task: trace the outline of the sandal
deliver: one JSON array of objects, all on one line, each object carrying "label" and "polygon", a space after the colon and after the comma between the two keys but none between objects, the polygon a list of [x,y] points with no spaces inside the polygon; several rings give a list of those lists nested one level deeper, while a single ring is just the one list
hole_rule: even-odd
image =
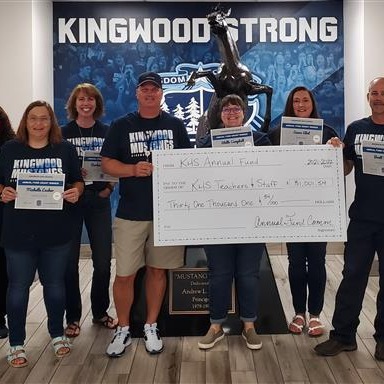
[{"label": "sandal", "polygon": [[24,347],[21,345],[17,345],[19,346],[11,346],[8,354],[7,355],[7,361],[10,366],[15,368],[19,368],[24,367],[28,365],[28,361],[26,355]]},{"label": "sandal", "polygon": [[323,325],[318,317],[313,317],[309,319],[308,335],[311,337],[318,337],[323,335],[324,333],[324,325]]},{"label": "sandal", "polygon": [[112,317],[107,314],[105,316],[99,319],[92,319],[92,321],[93,323],[104,327],[112,330],[117,328],[118,324],[118,323],[117,319],[113,319]]},{"label": "sandal", "polygon": [[301,315],[295,315],[292,320],[288,327],[289,330],[292,334],[299,335],[301,334],[306,323],[305,317],[304,317]]},{"label": "sandal", "polygon": [[81,328],[80,329],[80,325],[78,321],[73,321],[75,322],[68,323],[66,328],[65,331],[65,335],[70,338],[73,338],[79,336]]},{"label": "sandal", "polygon": [[66,336],[60,336],[52,339],[51,343],[54,349],[54,354],[55,352],[56,357],[61,358],[69,355],[71,351],[72,346],[69,340]]}]

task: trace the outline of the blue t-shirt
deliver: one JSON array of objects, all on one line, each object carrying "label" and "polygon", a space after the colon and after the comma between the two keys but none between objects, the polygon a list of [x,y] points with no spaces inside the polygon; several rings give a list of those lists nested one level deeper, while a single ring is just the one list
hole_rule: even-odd
[{"label": "blue t-shirt", "polygon": [[[14,209],[14,201],[4,204],[3,219],[4,225],[2,230],[1,241],[3,248],[24,249],[35,247],[53,246],[63,244],[71,240],[75,226],[75,204],[71,204],[64,201],[62,210],[40,210]],[[65,174],[65,189],[69,189],[74,182],[82,181],[81,171],[79,165],[76,151],[73,145],[65,141],[54,145],[48,145],[44,148],[34,149],[16,140],[11,140],[4,144],[0,153],[0,184],[16,188],[16,181],[18,172],[47,173],[56,173]]]},{"label": "blue t-shirt", "polygon": [[[154,150],[187,148],[192,147],[186,130],[182,121],[163,111],[157,117],[149,119],[140,117],[138,112],[131,113],[112,122],[110,129],[105,139],[101,153],[102,156],[118,160],[125,164],[135,164],[141,161],[150,160],[150,151]],[[152,176],[147,177],[128,177],[120,178],[119,189],[120,197],[116,217],[124,219],[142,221],[148,221],[153,220]]]},{"label": "blue t-shirt", "polygon": [[[99,151],[100,153],[109,126],[97,120],[92,128],[82,128],[73,120],[61,128],[63,137],[75,146],[79,159],[80,168],[82,167],[84,151]],[[108,182],[94,182],[86,185],[86,189],[89,189],[99,191],[105,189]]]},{"label": "blue t-shirt", "polygon": [[384,223],[384,177],[375,175],[364,174],[363,169],[361,147],[361,142],[365,140],[384,141],[384,125],[375,124],[370,117],[352,122],[348,127],[344,139],[345,148],[344,153],[345,158],[354,162],[354,174],[356,187],[354,200],[349,209],[349,218],[354,219]]}]

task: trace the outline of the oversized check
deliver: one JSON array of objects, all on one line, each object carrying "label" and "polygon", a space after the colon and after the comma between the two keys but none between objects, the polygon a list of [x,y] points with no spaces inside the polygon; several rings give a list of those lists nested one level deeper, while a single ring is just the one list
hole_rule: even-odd
[{"label": "oversized check", "polygon": [[215,148],[153,151],[152,156],[154,167],[153,179],[154,223],[154,233],[155,245],[187,245],[231,243],[346,241],[346,214],[344,190],[343,159],[341,149],[325,145],[294,146],[278,146],[231,148]]},{"label": "oversized check", "polygon": [[62,210],[63,206],[63,197],[65,178],[65,174],[39,173],[18,173],[16,184],[17,196],[15,202],[15,209],[28,209],[51,210]]}]

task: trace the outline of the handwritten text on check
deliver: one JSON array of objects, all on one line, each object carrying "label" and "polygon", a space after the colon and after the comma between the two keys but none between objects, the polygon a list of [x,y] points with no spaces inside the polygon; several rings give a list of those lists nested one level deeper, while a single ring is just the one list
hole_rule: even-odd
[{"label": "handwritten text on check", "polygon": [[230,243],[346,241],[346,216],[344,190],[343,161],[341,150],[325,145],[299,146],[189,149],[153,152],[154,174],[154,213],[155,245],[188,245]]}]

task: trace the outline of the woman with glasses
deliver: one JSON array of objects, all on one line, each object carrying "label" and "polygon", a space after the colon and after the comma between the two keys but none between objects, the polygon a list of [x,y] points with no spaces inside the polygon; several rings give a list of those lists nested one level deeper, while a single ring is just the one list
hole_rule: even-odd
[{"label": "woman with glasses", "polygon": [[[198,343],[199,348],[204,349],[212,348],[216,343],[223,339],[225,335],[223,327],[230,306],[233,280],[235,281],[236,290],[239,307],[239,314],[244,326],[242,334],[248,348],[255,350],[262,348],[262,343],[255,329],[255,322],[257,318],[258,308],[259,282],[259,268],[265,245],[264,243],[255,243],[251,244],[232,244],[206,245],[204,248],[207,258],[209,282],[209,297],[210,319],[211,325],[207,333]],[[225,128],[239,127],[243,125],[246,111],[246,106],[243,101],[238,95],[230,94],[222,99],[219,108],[220,118]],[[265,134],[258,132],[253,132],[254,145],[270,145],[270,141]],[[209,132],[196,142],[198,147],[212,147],[211,135]]]},{"label": "woman with glasses", "polygon": [[[6,255],[9,284],[7,294],[7,309],[10,349],[6,359],[12,367],[25,367],[28,363],[24,345],[26,334],[26,319],[29,295],[29,290],[37,269],[43,289],[43,293],[48,319],[48,329],[55,354],[59,358],[70,354],[71,346],[64,334],[63,323],[65,300],[65,286],[64,282],[75,221],[73,205],[77,202],[84,188],[76,151],[72,144],[62,140],[60,129],[51,106],[44,101],[34,101],[27,107],[22,117],[15,139],[5,143],[1,149],[0,158],[0,192],[1,200],[4,204],[3,212],[4,224],[2,229],[1,240]],[[17,182],[20,177],[24,178],[22,187],[17,187]]]}]

